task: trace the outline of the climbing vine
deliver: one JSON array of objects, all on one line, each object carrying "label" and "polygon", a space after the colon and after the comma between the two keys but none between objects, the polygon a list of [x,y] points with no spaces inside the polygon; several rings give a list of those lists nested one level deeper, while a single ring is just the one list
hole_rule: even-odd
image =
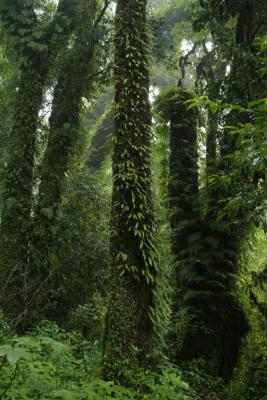
[{"label": "climbing vine", "polygon": [[151,153],[151,115],[148,97],[149,91],[148,52],[148,36],[146,16],[146,0],[131,0],[126,2],[121,0],[117,3],[115,42],[115,126],[113,156],[113,190],[111,231],[110,292],[110,298],[106,324],[104,344],[104,366],[106,376],[122,379],[125,369],[133,370],[148,363],[151,350],[153,328],[152,321],[154,306],[154,292],[155,278],[157,270],[154,237],[155,226],[152,201],[150,161]]}]

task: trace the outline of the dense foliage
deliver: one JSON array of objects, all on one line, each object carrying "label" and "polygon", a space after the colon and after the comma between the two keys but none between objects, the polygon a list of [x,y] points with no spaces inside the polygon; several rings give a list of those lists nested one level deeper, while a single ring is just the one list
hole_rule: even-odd
[{"label": "dense foliage", "polygon": [[267,400],[267,184],[267,0],[16,0],[0,0],[0,361],[0,400],[42,399],[83,400]]}]

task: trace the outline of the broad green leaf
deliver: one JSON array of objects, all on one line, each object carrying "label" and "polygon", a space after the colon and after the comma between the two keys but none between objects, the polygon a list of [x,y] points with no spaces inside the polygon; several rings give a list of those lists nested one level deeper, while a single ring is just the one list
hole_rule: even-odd
[{"label": "broad green leaf", "polygon": [[14,347],[10,345],[4,345],[0,346],[0,357],[6,357],[9,362],[14,365],[15,364],[20,360],[22,359],[29,360],[31,357],[31,355],[26,349],[18,347]]}]

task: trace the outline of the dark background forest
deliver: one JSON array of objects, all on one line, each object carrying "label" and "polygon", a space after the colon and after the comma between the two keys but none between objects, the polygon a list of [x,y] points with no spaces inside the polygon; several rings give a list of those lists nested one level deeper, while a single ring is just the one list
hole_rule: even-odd
[{"label": "dark background forest", "polygon": [[0,399],[7,400],[109,400],[267,400],[267,222],[266,218],[267,122],[267,0],[18,0],[0,0]]}]

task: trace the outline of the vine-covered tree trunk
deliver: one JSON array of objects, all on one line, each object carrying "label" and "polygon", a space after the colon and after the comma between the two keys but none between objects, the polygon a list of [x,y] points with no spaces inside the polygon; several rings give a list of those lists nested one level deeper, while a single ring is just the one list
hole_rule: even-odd
[{"label": "vine-covered tree trunk", "polygon": [[197,113],[195,109],[188,109],[185,102],[194,96],[179,88],[173,88],[166,92],[162,92],[157,101],[157,109],[166,122],[170,122],[170,148],[169,171],[169,193],[170,219],[172,235],[172,251],[175,258],[175,270],[176,274],[175,295],[173,307],[173,319],[176,320],[185,310],[190,321],[182,338],[182,332],[171,331],[170,336],[171,340],[177,344],[172,356],[177,360],[186,359],[196,355],[197,339],[201,333],[197,328],[193,326],[196,322],[199,305],[196,300],[202,290],[200,283],[205,279],[205,269],[202,263],[202,241],[199,202],[198,166],[197,145]]},{"label": "vine-covered tree trunk", "polygon": [[[230,278],[232,262],[236,265],[236,252],[232,253],[230,248],[234,243],[228,244],[226,251],[224,241],[227,237],[223,229],[217,232],[218,223],[212,212],[208,212],[204,219],[204,206],[201,213],[198,176],[197,136],[197,112],[193,109],[188,109],[185,101],[194,96],[178,88],[173,88],[166,92],[161,94],[157,101],[157,109],[166,122],[170,122],[169,199],[171,218],[172,240],[173,253],[176,260],[176,273],[177,279],[175,287],[176,294],[173,306],[173,315],[174,321],[181,320],[186,316],[184,332],[178,332],[172,329],[170,336],[171,341],[176,343],[176,347],[173,352],[173,357],[179,364],[194,360],[205,360],[205,371],[222,377],[230,371],[236,361],[236,354],[237,350],[233,344],[234,340],[226,342],[224,336],[229,334],[229,317],[237,319],[232,325],[237,333],[242,329],[242,319],[239,314],[238,306],[227,285]],[[215,124],[212,124],[211,141],[208,157],[209,167],[214,171],[215,166],[216,148],[214,141],[216,137]],[[209,191],[208,196],[213,192]]]},{"label": "vine-covered tree trunk", "polygon": [[110,277],[109,302],[105,329],[103,357],[104,374],[106,378],[127,382],[127,373],[146,365],[150,362],[153,327],[152,321],[154,305],[154,289],[156,270],[156,253],[154,245],[154,223],[152,202],[150,160],[151,124],[151,117],[149,100],[148,39],[146,10],[147,0],[119,0],[117,4],[115,36],[115,124],[113,158],[113,193],[112,204]]},{"label": "vine-covered tree trunk", "polygon": [[5,183],[3,193],[3,210],[1,218],[1,231],[0,252],[1,302],[4,312],[11,317],[16,319],[16,325],[23,329],[24,321],[32,302],[34,294],[32,290],[31,284],[28,280],[29,270],[30,220],[32,208],[33,174],[36,134],[38,123],[39,111],[42,105],[44,89],[51,64],[70,32],[72,24],[69,19],[73,14],[75,1],[61,0],[58,5],[57,11],[52,22],[43,26],[39,23],[34,11],[33,3],[29,2],[25,4],[20,3],[12,4],[3,0],[0,9],[2,22],[13,43],[21,62],[20,82],[18,88],[14,109],[13,125],[10,135],[8,151],[8,163],[5,174]]},{"label": "vine-covered tree trunk", "polygon": [[[217,325],[218,353],[219,363],[217,373],[225,379],[229,379],[238,360],[242,341],[248,329],[248,323],[244,312],[235,294],[236,286],[236,278],[239,272],[239,259],[240,245],[246,234],[248,228],[243,210],[239,209],[238,223],[225,213],[223,220],[221,214],[229,199],[234,196],[241,190],[242,182],[236,182],[229,187],[207,185],[208,199],[208,210],[204,230],[206,254],[214,269],[213,279],[217,284],[217,301],[213,301],[218,313]],[[216,25],[213,34],[222,47],[226,58],[231,59],[231,70],[229,76],[225,78],[226,82],[225,89],[225,95],[227,102],[243,106],[247,105],[253,91],[258,91],[260,87],[260,80],[255,71],[256,67],[256,59],[253,53],[253,21],[255,9],[250,0],[234,4],[234,8],[226,4],[220,8],[223,13],[217,14],[218,3],[213,2],[207,12],[214,12],[216,23],[223,22],[233,14],[237,17],[235,41],[229,43],[229,49],[225,48],[224,43],[220,43],[221,38],[217,36]],[[229,133],[229,129],[224,129],[221,144],[221,156],[215,170],[207,161],[207,173],[222,173],[227,176],[231,170],[231,156],[237,149],[236,137]],[[242,114],[235,110],[231,111],[224,119],[225,124],[236,126],[240,123],[246,123],[249,119],[248,114]],[[207,151],[208,160],[212,159],[208,146]]]},{"label": "vine-covered tree trunk", "polygon": [[[170,154],[169,177],[169,200],[171,211],[171,226],[173,234],[173,248],[177,257],[177,261],[183,259],[183,252],[188,250],[190,237],[195,234],[196,224],[199,218],[198,201],[198,176],[197,153],[197,113],[193,110],[188,110],[184,102],[194,96],[178,89],[176,93],[172,93],[169,109],[170,115]],[[177,271],[180,276],[179,266]]]},{"label": "vine-covered tree trunk", "polygon": [[[236,16],[235,40],[233,42],[231,51],[232,57],[232,61],[231,70],[227,80],[226,91],[225,95],[228,102],[234,104],[238,104],[246,108],[251,100],[266,95],[266,87],[260,69],[260,58],[254,45],[256,31],[260,32],[264,27],[259,16],[264,6],[260,1],[256,3],[251,0],[247,0],[237,5]],[[224,221],[226,228],[221,237],[225,244],[224,250],[225,254],[224,258],[228,266],[228,277],[227,286],[228,290],[233,292],[236,288],[236,278],[239,273],[239,263],[240,247],[244,239],[251,228],[251,225],[247,223],[246,212],[245,208],[240,207],[235,220],[229,216],[225,217]],[[232,306],[228,308],[228,317],[226,327],[224,334],[225,353],[228,353],[228,360],[225,358],[225,369],[228,373],[228,379],[238,359],[243,339],[249,328],[244,309],[239,304],[237,299],[233,296]],[[231,156],[238,148],[238,143],[235,136],[225,128],[221,148],[221,160],[220,169],[223,174],[228,174],[231,170]],[[217,194],[216,200],[219,204],[226,205],[229,198],[234,197],[240,193],[243,184],[247,178],[245,170],[243,177],[244,181],[238,182],[225,189],[221,188]],[[241,113],[235,110],[232,110],[225,118],[225,125],[237,126],[240,124],[245,124],[251,122],[251,116],[247,113]],[[215,205],[215,211],[217,218],[220,211]]]},{"label": "vine-covered tree trunk", "polygon": [[79,137],[80,127],[80,113],[82,105],[82,97],[86,96],[92,82],[90,77],[93,73],[94,67],[94,50],[97,42],[97,29],[94,25],[94,19],[96,12],[96,1],[81,1],[78,10],[79,16],[77,24],[75,41],[71,50],[67,51],[66,59],[60,71],[54,92],[51,117],[49,121],[50,127],[47,147],[42,161],[38,200],[34,224],[32,247],[32,280],[36,282],[36,276],[40,277],[37,281],[45,282],[35,300],[35,307],[39,308],[40,316],[47,310],[51,311],[57,306],[50,301],[56,298],[56,294],[52,295],[53,287],[53,276],[56,272],[57,262],[55,250],[56,246],[56,236],[65,175],[69,169],[72,156]]},{"label": "vine-covered tree trunk", "polygon": [[10,135],[8,165],[5,176],[5,186],[3,194],[3,208],[1,220],[1,301],[3,309],[8,316],[18,315],[25,310],[28,299],[27,298],[28,291],[27,282],[29,251],[29,239],[30,233],[29,229],[30,215],[32,207],[32,193],[35,140],[35,134],[38,122],[38,112],[41,106],[42,102],[44,79],[42,72],[38,72],[37,66],[27,65],[26,69],[21,72],[21,76],[14,113],[15,117],[14,124]]},{"label": "vine-covered tree trunk", "polygon": [[195,277],[193,270],[196,266],[196,262],[195,258],[199,248],[198,245],[200,237],[199,230],[198,184],[197,145],[197,114],[195,109],[189,110],[184,102],[194,96],[178,88],[171,90],[165,98],[165,103],[167,114],[167,118],[170,122],[170,149],[169,172],[169,203],[171,216],[172,244],[173,251],[176,261],[176,297],[174,307],[175,314],[185,302],[184,298],[192,288],[192,283]]}]

